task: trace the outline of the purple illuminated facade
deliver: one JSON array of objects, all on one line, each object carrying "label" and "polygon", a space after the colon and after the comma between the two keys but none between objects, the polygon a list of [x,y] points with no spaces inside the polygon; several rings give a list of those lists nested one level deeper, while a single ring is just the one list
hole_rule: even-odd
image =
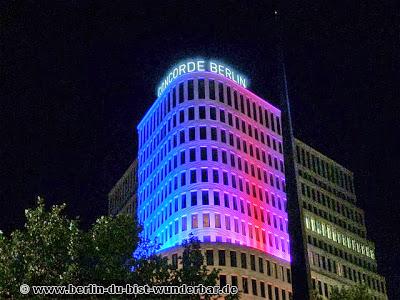
[{"label": "purple illuminated facade", "polygon": [[280,111],[270,104],[224,76],[210,72],[192,72],[178,77],[168,85],[147,113],[138,126],[139,144],[139,169],[138,210],[139,220],[144,224],[144,235],[161,243],[161,250],[178,245],[192,233],[204,242],[231,243],[255,248],[289,262],[289,239],[287,231],[287,222],[285,184],[280,117]]}]

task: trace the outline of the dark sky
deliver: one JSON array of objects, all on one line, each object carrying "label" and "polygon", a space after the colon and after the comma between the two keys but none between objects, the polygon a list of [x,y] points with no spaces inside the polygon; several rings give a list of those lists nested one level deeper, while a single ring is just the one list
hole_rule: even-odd
[{"label": "dark sky", "polygon": [[[43,195],[49,204],[67,202],[70,216],[79,215],[85,227],[107,211],[106,194],[136,155],[136,124],[155,99],[155,89],[163,75],[175,62],[190,56],[219,58],[250,78],[252,91],[274,103],[277,98],[274,70],[273,6],[251,5],[247,3],[190,1],[181,7],[163,2],[139,4],[109,1],[103,6],[97,1],[28,1],[23,2],[5,1],[0,4],[0,135],[0,228],[6,232],[22,226],[24,221],[24,208],[33,206],[37,195]],[[290,95],[296,136],[354,171],[359,204],[366,210],[368,234],[376,243],[379,269],[387,278],[391,299],[400,299],[400,252],[399,133],[400,124],[399,89],[399,15],[393,1],[351,1],[345,4],[320,3],[291,1],[289,5],[282,2],[280,12],[284,19],[284,39]]]}]

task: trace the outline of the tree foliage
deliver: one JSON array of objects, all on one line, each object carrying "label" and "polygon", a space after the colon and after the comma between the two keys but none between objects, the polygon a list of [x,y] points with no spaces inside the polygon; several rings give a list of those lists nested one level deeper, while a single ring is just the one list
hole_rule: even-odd
[{"label": "tree foliage", "polygon": [[[140,227],[132,217],[127,215],[119,215],[115,217],[104,216],[97,219],[88,231],[80,230],[78,221],[69,219],[64,213],[65,205],[54,205],[50,210],[46,210],[44,200],[39,197],[36,208],[25,210],[26,224],[22,230],[16,230],[6,237],[0,230],[0,298],[7,297],[20,297],[19,288],[21,284],[36,285],[86,285],[93,283],[105,286],[112,284],[122,285],[128,283],[133,284],[154,286],[159,285],[192,285],[217,286],[219,270],[208,270],[204,263],[204,258],[201,252],[200,243],[194,236],[183,243],[184,250],[179,267],[169,264],[168,259],[157,253],[158,247],[157,243],[139,239]],[[179,297],[166,295],[158,296],[153,295],[152,299],[169,298],[178,299]],[[238,295],[230,295],[228,299],[237,299]],[[195,295],[190,299],[200,299],[200,295]],[[149,295],[144,295],[142,299],[150,299]],[[188,299],[187,295],[181,299]]]}]

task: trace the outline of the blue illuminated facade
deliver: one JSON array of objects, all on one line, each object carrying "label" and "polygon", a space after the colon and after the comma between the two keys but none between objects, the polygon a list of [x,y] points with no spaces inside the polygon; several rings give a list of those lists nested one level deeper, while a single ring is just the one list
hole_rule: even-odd
[{"label": "blue illuminated facade", "polygon": [[139,145],[138,166],[139,185],[138,194],[138,211],[139,219],[144,226],[144,236],[152,240],[156,239],[161,245],[161,250],[178,245],[192,233],[204,242],[229,243],[255,248],[285,260],[289,261],[289,239],[287,229],[285,182],[283,164],[281,127],[279,110],[227,77],[210,72],[192,72],[178,77],[169,84],[147,113],[138,126]]}]

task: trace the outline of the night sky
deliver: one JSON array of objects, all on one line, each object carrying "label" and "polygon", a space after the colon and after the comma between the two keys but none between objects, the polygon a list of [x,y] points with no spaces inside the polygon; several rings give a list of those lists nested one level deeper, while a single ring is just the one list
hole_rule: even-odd
[{"label": "night sky", "polygon": [[[98,216],[107,213],[107,193],[137,155],[136,125],[155,99],[156,86],[169,68],[179,60],[192,57],[218,58],[251,79],[250,89],[255,93],[277,104],[273,13],[275,6],[250,5],[246,3],[204,1],[178,6],[166,2],[138,4],[109,1],[103,6],[97,1],[27,1],[23,2],[5,1],[0,4],[0,162],[0,229],[7,232],[24,225],[24,208],[34,206],[37,194],[44,196],[48,204],[67,202],[69,216],[79,215],[83,226],[87,226]],[[400,252],[399,133],[400,124],[399,85],[399,20],[394,1],[351,1],[345,5],[301,1],[296,5],[292,0],[290,5],[281,4],[280,12],[284,21],[284,35],[288,80],[295,134],[299,138],[354,172],[359,205],[366,210],[368,237],[375,241],[379,271],[387,278],[390,299],[400,299]]]}]

